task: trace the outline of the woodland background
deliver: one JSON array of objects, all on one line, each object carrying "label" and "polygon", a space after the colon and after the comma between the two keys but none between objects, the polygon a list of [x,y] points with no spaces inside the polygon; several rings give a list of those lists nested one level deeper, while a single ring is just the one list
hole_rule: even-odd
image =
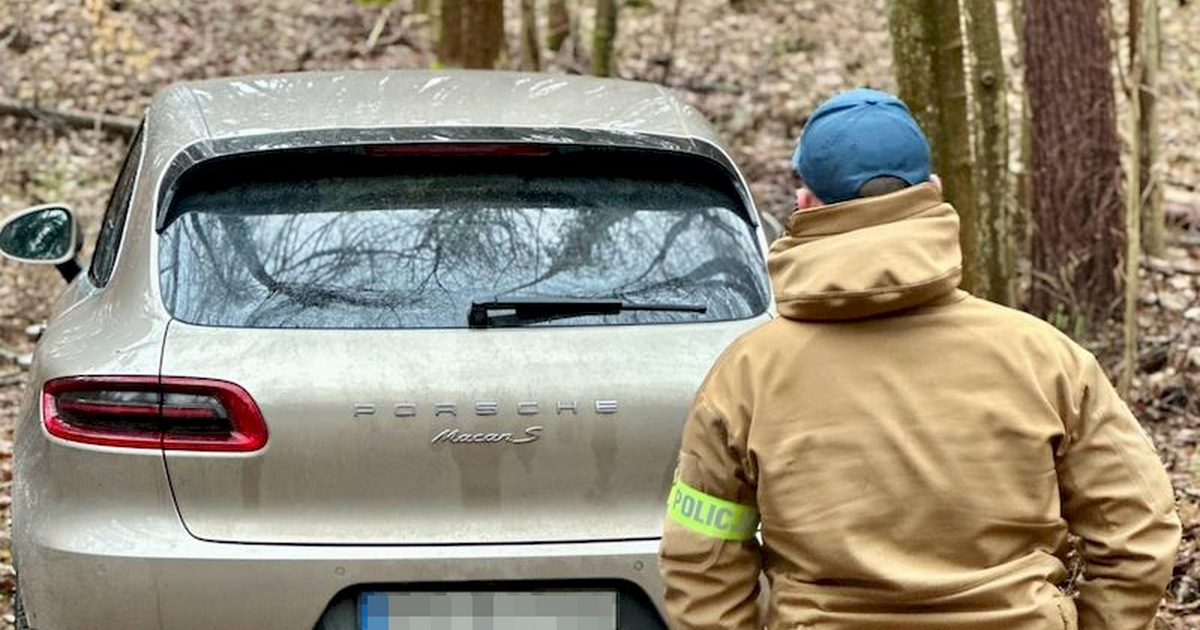
[{"label": "woodland background", "polygon": [[[120,129],[139,116],[153,93],[170,82],[217,76],[320,69],[417,68],[467,64],[573,73],[595,73],[665,83],[711,118],[749,179],[760,210],[782,219],[791,212],[794,182],[788,159],[809,110],[837,90],[864,85],[914,95],[913,77],[946,80],[920,71],[909,44],[929,34],[894,39],[907,28],[923,29],[921,7],[959,5],[945,0],[892,0],[913,22],[900,28],[883,0],[441,0],[463,19],[461,31],[431,13],[430,0],[371,3],[339,0],[0,0],[0,215],[37,203],[64,202],[79,212],[89,248],[127,143]],[[1200,140],[1200,2],[1196,0],[1159,0],[1162,63],[1156,83],[1144,92],[1157,106],[1159,155],[1141,169],[1152,182],[1137,199],[1149,203],[1160,194],[1166,229],[1163,244],[1133,255],[1115,240],[1114,259],[1102,271],[1108,307],[1091,313],[1071,291],[1086,284],[1077,279],[1040,276],[1028,236],[1040,233],[1030,208],[1051,198],[1029,189],[1028,137],[1021,133],[1027,69],[1020,0],[961,0],[966,17],[995,6],[1001,78],[993,91],[1004,102],[1002,176],[978,177],[996,167],[995,150],[976,143],[953,164],[976,182],[1000,182],[993,195],[1009,215],[994,224],[1011,246],[1005,301],[1034,309],[1077,337],[1101,357],[1115,379],[1127,381],[1129,401],[1154,438],[1172,474],[1186,536],[1157,624],[1161,628],[1200,628],[1200,453]],[[64,286],[55,270],[0,261],[0,517],[8,517],[12,420],[25,393],[22,360],[33,348],[23,329],[44,320],[51,300]],[[1130,19],[1147,0],[1025,0],[1063,6],[1103,6],[1103,31],[1116,113],[1112,127],[1123,162],[1115,186],[1132,180],[1130,155],[1136,154],[1129,96],[1140,64],[1131,63]],[[1100,250],[1110,232],[1093,224],[1122,226],[1125,198],[1074,204],[1056,214],[1080,242],[1051,241],[1052,252]],[[0,613],[15,579],[9,561],[7,533],[0,533]],[[51,110],[109,114],[103,124],[77,124],[49,114]],[[965,87],[984,76],[962,50]],[[954,126],[921,110],[938,132]],[[966,109],[962,122],[980,121],[981,109]],[[1118,304],[1126,288],[1132,292],[1125,309]],[[1042,39],[1037,43],[1054,51],[1058,41]],[[966,93],[942,90],[942,95],[966,99]],[[1050,303],[1036,304],[1039,286]],[[1061,98],[1085,100],[1067,90]],[[1145,33],[1136,19],[1132,33]]]}]

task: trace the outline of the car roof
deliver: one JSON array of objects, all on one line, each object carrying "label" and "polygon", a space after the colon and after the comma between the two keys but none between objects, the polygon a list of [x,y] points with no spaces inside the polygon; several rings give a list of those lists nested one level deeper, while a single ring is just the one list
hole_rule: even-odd
[{"label": "car roof", "polygon": [[651,134],[699,139],[718,144],[712,128],[699,113],[657,84],[571,75],[486,71],[449,71],[377,70],[365,71],[309,72],[226,78],[178,83],[157,94],[150,107],[150,125],[156,120],[172,122],[175,143],[186,145],[195,141],[337,128],[482,127],[579,129]]},{"label": "car roof", "polygon": [[[649,83],[573,75],[465,70],[372,70],[289,73],[225,78],[176,83],[159,92],[150,103],[146,118],[140,179],[153,189],[156,210],[167,207],[179,175],[203,160],[244,153],[361,144],[468,142],[525,142],[572,143],[656,149],[701,154],[720,163],[746,188],[745,182],[704,116],[662,86]],[[154,223],[161,230],[166,214],[158,211]]]}]

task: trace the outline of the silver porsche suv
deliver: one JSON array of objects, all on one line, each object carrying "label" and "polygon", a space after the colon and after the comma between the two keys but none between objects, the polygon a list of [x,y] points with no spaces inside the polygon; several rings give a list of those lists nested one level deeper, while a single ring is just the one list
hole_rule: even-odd
[{"label": "silver porsche suv", "polygon": [[709,366],[730,340],[771,316],[762,231],[746,183],[699,114],[657,86],[592,78],[471,72],[355,72],[263,76],[176,84],[154,98],[117,180],[89,263],[77,261],[80,230],[69,208],[48,204],[14,214],[0,226],[0,251],[12,259],[56,265],[69,282],[36,349],[30,384],[15,431],[13,543],[19,578],[18,627],[47,630],[343,630],[484,628],[609,630],[664,629],[656,553],[685,410]]}]

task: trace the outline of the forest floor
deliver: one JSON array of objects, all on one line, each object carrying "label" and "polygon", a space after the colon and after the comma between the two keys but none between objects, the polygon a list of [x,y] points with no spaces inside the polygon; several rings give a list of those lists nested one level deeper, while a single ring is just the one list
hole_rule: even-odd
[{"label": "forest floor", "polygon": [[[53,106],[139,117],[152,94],[169,82],[215,76],[318,69],[373,68],[428,68],[432,60],[428,19],[410,12],[411,0],[398,0],[375,47],[367,49],[366,40],[382,8],[346,0],[211,0],[185,3],[149,0],[1,0],[0,5],[0,95]],[[782,218],[790,212],[792,180],[787,160],[810,108],[835,91],[857,85],[894,88],[883,0],[684,0],[673,51],[666,36],[675,0],[624,0],[617,51],[620,76],[664,82],[664,57],[674,60],[665,82],[711,118],[748,176],[760,208]],[[1175,231],[1167,256],[1146,262],[1141,300],[1142,356],[1131,402],[1170,468],[1187,532],[1158,628],[1200,628],[1200,452],[1200,233],[1200,192],[1200,40],[1200,2],[1164,0],[1165,69],[1161,95],[1164,166],[1160,173],[1172,212],[1191,223]],[[81,215],[89,248],[126,144],[123,138],[97,131],[62,129],[46,123],[0,116],[0,214],[38,203],[66,202]],[[45,318],[52,298],[63,286],[55,270],[0,262],[0,519],[8,516],[12,422],[23,396],[25,375],[14,358],[33,349],[22,329]],[[555,72],[586,68],[586,32],[547,65]],[[13,579],[7,533],[0,533],[0,613],[4,613]],[[1018,70],[1007,0],[999,1],[1010,70]],[[1115,368],[1116,345],[1100,340],[1093,348]],[[519,39],[510,31],[510,48]]]}]

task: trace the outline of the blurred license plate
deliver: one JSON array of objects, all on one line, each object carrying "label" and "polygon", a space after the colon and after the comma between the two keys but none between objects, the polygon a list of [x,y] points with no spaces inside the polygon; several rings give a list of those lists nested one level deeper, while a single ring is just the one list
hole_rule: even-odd
[{"label": "blurred license plate", "polygon": [[369,592],[359,595],[359,630],[616,630],[616,592],[425,592],[403,593]]}]

